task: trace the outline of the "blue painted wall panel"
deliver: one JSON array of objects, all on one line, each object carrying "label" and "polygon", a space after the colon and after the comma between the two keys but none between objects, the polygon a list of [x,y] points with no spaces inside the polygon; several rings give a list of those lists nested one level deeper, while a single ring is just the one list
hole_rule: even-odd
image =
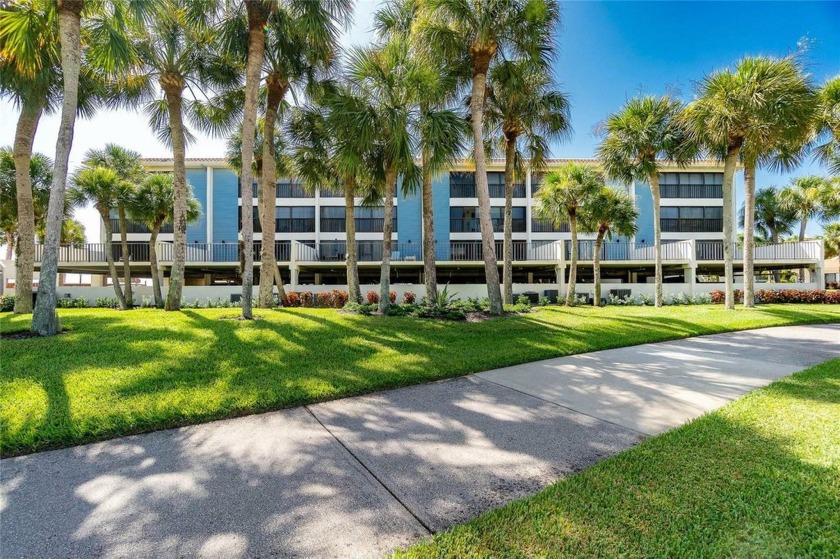
[{"label": "blue painted wall panel", "polygon": [[636,237],[637,242],[644,242],[652,245],[654,241],[653,200],[650,187],[646,182],[636,181],[635,188],[636,206],[639,212],[639,217],[637,221],[638,229]]},{"label": "blue painted wall panel", "polygon": [[238,242],[238,176],[233,170],[216,168],[213,172],[213,193],[214,207],[212,220],[213,242],[218,243],[225,242],[234,244]]},{"label": "blue painted wall panel", "polygon": [[[405,249],[417,258],[422,254],[422,196],[419,188],[414,192],[407,196],[402,196],[401,183],[398,186],[398,201],[397,224],[398,242],[401,246],[401,250]],[[405,245],[410,245],[416,249],[409,251]]]},{"label": "blue painted wall panel", "polygon": [[450,176],[449,172],[443,172],[438,175],[434,176],[432,185],[433,195],[433,217],[435,232],[435,236],[437,255],[438,259],[448,259],[449,255],[450,224],[449,220],[450,214]]},{"label": "blue painted wall panel", "polygon": [[187,225],[187,243],[197,242],[202,243],[207,242],[207,190],[206,169],[201,169],[186,169],[186,176],[187,181],[192,190],[193,194],[201,206],[202,210],[201,215],[198,220]]}]

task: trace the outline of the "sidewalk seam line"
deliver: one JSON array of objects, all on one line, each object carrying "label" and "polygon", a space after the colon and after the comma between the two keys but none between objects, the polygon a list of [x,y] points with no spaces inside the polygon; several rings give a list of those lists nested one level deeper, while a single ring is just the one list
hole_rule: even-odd
[{"label": "sidewalk seam line", "polygon": [[655,435],[646,433],[630,427],[577,410],[568,406],[563,405],[512,387],[475,375],[469,375],[481,382],[487,382],[494,385],[534,398],[538,400],[578,414],[628,430],[648,438]]},{"label": "sidewalk seam line", "polygon": [[406,503],[389,488],[380,477],[375,474],[359,457],[324,424],[310,408],[308,405],[303,406],[306,410],[313,418],[364,470],[368,472],[373,479],[407,511],[411,517],[413,517],[431,536],[437,532],[433,529],[408,507]]}]

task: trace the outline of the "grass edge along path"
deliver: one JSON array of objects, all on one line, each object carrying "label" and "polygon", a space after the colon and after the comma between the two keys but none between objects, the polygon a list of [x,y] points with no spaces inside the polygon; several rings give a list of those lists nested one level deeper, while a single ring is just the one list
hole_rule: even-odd
[{"label": "grass edge along path", "polygon": [[[259,310],[260,321],[220,320],[235,316],[235,309],[186,310],[178,314],[143,309],[124,312],[102,309],[69,309],[60,311],[66,332],[56,337],[0,341],[0,452],[8,456],[300,405],[448,378],[500,367],[578,353],[758,327],[813,323],[840,322],[840,305],[767,305],[755,310],[724,311],[721,306],[674,307],[541,308],[537,312],[473,324],[394,317],[365,317],[324,309]],[[0,315],[0,332],[10,332],[28,328],[28,316]]]},{"label": "grass edge along path", "polygon": [[772,383],[672,431],[659,435],[555,484],[536,495],[506,505],[396,554],[399,558],[464,557],[840,557],[840,507],[837,500],[840,493],[840,409],[840,359],[835,359]]}]

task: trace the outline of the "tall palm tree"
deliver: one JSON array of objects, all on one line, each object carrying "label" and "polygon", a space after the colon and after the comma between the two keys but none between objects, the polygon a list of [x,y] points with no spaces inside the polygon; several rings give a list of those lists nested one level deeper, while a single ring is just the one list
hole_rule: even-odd
[{"label": "tall palm tree", "polygon": [[417,115],[413,102],[421,78],[418,74],[421,68],[413,64],[413,59],[409,54],[408,43],[404,38],[395,36],[385,44],[377,47],[361,49],[354,49],[350,52],[347,71],[349,79],[365,103],[341,113],[347,117],[346,127],[355,127],[357,135],[367,139],[379,159],[383,175],[384,217],[379,306],[381,312],[386,312],[390,304],[390,266],[393,225],[393,204],[398,178],[402,178],[402,191],[407,194],[417,188],[421,172],[412,158],[415,152]]},{"label": "tall palm tree", "polygon": [[490,212],[490,202],[484,146],[484,119],[487,77],[491,64],[500,56],[507,58],[528,58],[536,63],[547,64],[553,53],[553,35],[559,19],[559,5],[553,0],[498,0],[490,2],[482,0],[424,0],[421,4],[417,28],[427,49],[459,71],[464,80],[471,83],[470,105],[476,172],[476,184],[486,277],[491,314],[502,314],[502,301],[495,247],[494,232]]},{"label": "tall palm tree", "polygon": [[[17,175],[18,228],[21,232],[16,265],[18,283],[31,285],[34,268],[34,230],[36,223],[33,195],[28,172],[34,138],[42,114],[54,112],[61,99],[62,78],[57,9],[58,3],[45,0],[32,0],[6,6],[0,14],[0,95],[10,99],[20,110],[14,141],[14,158]],[[120,46],[124,22],[122,10],[126,5],[118,0],[109,4],[110,11],[99,10],[88,13],[81,40],[84,47],[79,80],[77,113],[82,116],[91,114],[101,92],[101,83],[109,69],[103,61],[117,62],[121,57],[114,58],[115,52],[111,47]],[[15,312],[32,312],[32,300],[28,291],[16,293]],[[88,61],[87,52],[93,53],[98,68]]]},{"label": "tall palm tree", "polygon": [[[91,167],[99,166],[114,170],[119,178],[124,182],[128,190],[122,198],[117,201],[117,208],[121,242],[123,273],[125,284],[125,298],[131,308],[133,304],[133,299],[130,264],[130,254],[128,249],[126,208],[132,196],[133,192],[144,180],[146,173],[141,161],[141,153],[109,142],[101,149],[91,149],[85,154],[83,165]],[[108,242],[112,241],[109,237]]]},{"label": "tall palm tree", "polygon": [[550,220],[558,227],[568,222],[571,234],[571,260],[566,299],[566,306],[572,306],[576,304],[575,290],[578,256],[578,224],[583,208],[590,204],[604,186],[603,174],[593,166],[571,162],[554,171],[546,174],[540,187],[535,196],[537,215],[542,219]]},{"label": "tall palm tree", "polygon": [[538,171],[543,168],[550,141],[563,139],[571,133],[569,100],[564,93],[555,88],[548,70],[540,65],[534,65],[528,60],[504,61],[491,68],[485,117],[489,128],[489,134],[493,140],[497,138],[505,157],[505,193],[503,267],[503,299],[505,304],[512,304],[512,204],[514,175],[522,177],[524,172],[522,161],[527,159],[531,168]]},{"label": "tall palm tree", "polygon": [[[781,207],[793,214],[800,225],[798,239],[804,242],[808,223],[812,221],[823,223],[840,215],[840,179],[827,179],[813,175],[795,177],[789,185],[780,191],[779,198]],[[800,268],[799,278],[804,280],[804,269]]]},{"label": "tall palm tree", "polygon": [[817,115],[815,121],[816,151],[817,158],[822,162],[831,173],[840,174],[840,75],[828,79],[818,93],[818,100]]},{"label": "tall palm tree", "polygon": [[126,311],[128,303],[120,286],[119,278],[113,256],[113,245],[112,241],[113,231],[110,215],[112,210],[116,209],[121,200],[125,200],[130,192],[130,187],[114,170],[99,166],[83,167],[72,179],[72,186],[68,193],[68,198],[75,207],[82,207],[89,204],[96,209],[102,219],[106,238],[104,245],[104,250],[115,293],[121,309]]},{"label": "tall palm tree", "polygon": [[598,157],[608,177],[628,182],[635,180],[644,181],[650,185],[653,200],[655,259],[655,306],[661,307],[663,302],[661,243],[660,200],[659,175],[663,167],[663,158],[683,167],[695,157],[696,150],[679,118],[682,105],[679,101],[668,97],[643,96],[630,99],[620,111],[610,116],[605,123],[605,136],[597,150]]},{"label": "tall palm tree", "polygon": [[[300,177],[308,187],[343,191],[345,199],[346,265],[349,300],[361,303],[355,227],[355,206],[357,198],[369,199],[374,189],[374,174],[370,150],[371,140],[368,134],[359,134],[352,117],[363,112],[367,101],[355,96],[351,90],[344,85],[330,82],[323,86],[313,102],[293,110],[287,126],[295,174]],[[381,187],[377,196],[381,201]]]},{"label": "tall palm tree", "polygon": [[186,235],[188,199],[185,164],[186,143],[194,137],[184,124],[185,116],[193,125],[202,126],[202,113],[197,95],[212,96],[216,90],[228,90],[241,83],[242,60],[227,53],[217,45],[220,12],[217,0],[161,0],[151,3],[137,3],[147,6],[151,11],[143,33],[137,37],[134,46],[138,54],[138,61],[128,77],[117,82],[113,92],[112,104],[131,107],[142,106],[149,117],[151,126],[161,141],[173,148],[174,202],[174,254],[166,310],[179,310],[182,297],[186,256]]},{"label": "tall palm tree", "polygon": [[[752,278],[753,228],[750,222],[753,215],[755,183],[755,167],[760,160],[766,160],[774,152],[783,154],[782,161],[795,153],[801,131],[800,123],[810,119],[813,111],[813,97],[808,80],[803,78],[798,63],[792,58],[747,57],[740,60],[733,69],[727,68],[706,76],[700,85],[698,99],[689,104],[685,114],[696,140],[712,154],[724,160],[723,199],[724,258],[726,282],[726,309],[734,308],[733,266],[734,230],[732,217],[734,202],[733,177],[739,160],[750,170],[745,175],[745,197],[747,208],[745,233],[745,289],[753,290]],[[746,307],[753,304],[753,298],[747,293],[744,299]]]},{"label": "tall palm tree", "polygon": [[435,174],[449,168],[466,149],[464,141],[468,130],[466,123],[453,108],[458,82],[457,72],[441,58],[434,56],[417,44],[423,41],[422,35],[412,32],[412,28],[417,19],[420,2],[416,0],[393,0],[385,4],[375,15],[375,27],[380,40],[385,41],[390,38],[407,39],[411,45],[409,51],[412,63],[416,67],[415,100],[417,115],[417,140],[420,147],[422,232],[424,274],[424,282],[427,301],[437,300],[437,284],[433,194],[432,181]]},{"label": "tall palm tree", "polygon": [[594,306],[601,306],[601,276],[600,272],[601,250],[605,239],[612,239],[613,235],[621,237],[631,237],[636,234],[638,228],[636,223],[639,215],[633,199],[624,191],[618,191],[609,187],[603,187],[583,209],[582,222],[583,230],[596,233],[593,261],[594,285]]},{"label": "tall palm tree", "polygon": [[[6,259],[11,260],[13,251],[20,258],[23,243],[19,243],[20,233],[19,199],[17,195],[17,190],[19,182],[17,174],[15,153],[12,148],[5,147],[0,149],[0,229],[4,234],[6,241]],[[35,153],[28,158],[29,164],[29,170],[27,183],[31,189],[33,216],[33,225],[32,234],[33,240],[38,230],[43,230],[46,212],[49,201],[49,190],[51,182],[52,162],[46,155]],[[28,296],[29,311],[31,312],[31,294],[29,290],[25,290]],[[31,285],[31,280],[26,284],[20,282],[18,277],[18,285]]]},{"label": "tall palm tree", "polygon": [[[157,238],[163,226],[168,223],[172,222],[174,209],[173,203],[174,193],[174,180],[171,174],[152,174],[147,176],[141,184],[136,187],[127,205],[128,213],[132,218],[145,224],[150,229],[149,251],[154,302],[156,307],[163,308],[164,301],[161,288],[161,279],[157,256]],[[187,218],[188,222],[195,222],[201,214],[201,206],[189,190]]]},{"label": "tall palm tree", "polygon": [[[62,95],[62,108],[54,161],[53,181],[46,221],[46,233],[40,271],[37,303],[33,313],[31,330],[40,335],[54,335],[60,331],[60,324],[56,310],[56,289],[58,252],[65,209],[65,192],[75,119],[79,106],[83,49],[82,32],[87,31],[92,41],[86,45],[90,58],[96,65],[94,72],[101,77],[111,77],[123,70],[135,57],[129,41],[129,27],[143,20],[142,14],[146,9],[146,3],[115,0],[111,2],[86,4],[84,0],[57,0],[55,6],[58,23]],[[87,27],[82,26],[83,11],[86,15]]]}]

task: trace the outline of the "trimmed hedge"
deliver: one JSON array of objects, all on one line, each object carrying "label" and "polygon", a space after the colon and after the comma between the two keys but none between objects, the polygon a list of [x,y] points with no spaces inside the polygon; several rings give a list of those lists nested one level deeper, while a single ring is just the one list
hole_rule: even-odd
[{"label": "trimmed hedge", "polygon": [[[787,290],[758,290],[755,294],[755,299],[756,303],[783,303],[828,304],[840,304],[840,291],[834,290],[797,290],[789,289]],[[712,303],[721,304],[725,302],[725,291],[716,290],[711,293],[711,297]],[[735,290],[735,302],[739,303],[743,302],[743,291],[739,290]]]}]

